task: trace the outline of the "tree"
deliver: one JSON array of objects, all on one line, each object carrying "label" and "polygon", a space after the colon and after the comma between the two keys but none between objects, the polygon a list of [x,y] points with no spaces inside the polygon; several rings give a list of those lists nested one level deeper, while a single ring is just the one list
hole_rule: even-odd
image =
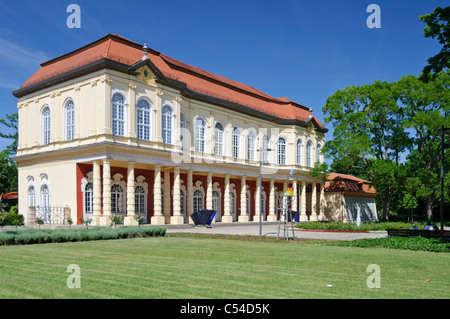
[{"label": "tree", "polygon": [[431,72],[438,73],[443,70],[447,69],[450,65],[450,45],[449,41],[450,37],[450,27],[449,23],[450,19],[450,7],[440,8],[442,7],[438,7],[430,14],[423,15],[419,17],[420,21],[424,22],[428,25],[424,29],[424,36],[426,37],[437,38],[442,47],[440,52],[427,60],[428,64],[423,70],[423,78],[421,79],[427,80],[429,75]]},{"label": "tree", "polygon": [[6,114],[6,120],[4,119],[0,119],[0,123],[4,126],[6,126],[7,130],[13,130],[13,133],[5,133],[1,131],[0,132],[0,137],[2,138],[11,139],[13,140],[11,144],[7,147],[7,150],[10,155],[12,155],[16,154],[17,150],[18,140],[18,113],[14,113],[10,115]]},{"label": "tree", "polygon": [[16,154],[17,149],[18,135],[17,131],[18,123],[18,115],[16,112],[11,115],[6,115],[6,119],[0,119],[0,124],[7,127],[6,131],[13,129],[13,133],[4,133],[5,130],[0,131],[0,137],[13,140],[11,144],[4,150],[0,152],[0,194],[15,191],[17,191],[18,183],[18,175],[17,164],[12,160],[11,160],[10,156]]},{"label": "tree", "polygon": [[429,75],[428,80],[424,82],[414,76],[405,76],[396,83],[400,91],[399,98],[404,106],[405,117],[404,124],[406,129],[410,129],[415,133],[411,137],[412,145],[407,159],[411,177],[417,177],[419,181],[417,192],[417,196],[425,199],[427,216],[431,220],[433,205],[440,193],[440,155],[441,151],[440,134],[436,129],[443,127],[450,127],[450,118],[446,116],[450,109],[450,94],[449,90],[450,82],[450,71],[443,71],[433,76]]},{"label": "tree", "polygon": [[[332,122],[334,127],[333,140],[325,143],[324,152],[336,162],[342,169],[349,168],[355,169],[357,162],[360,166],[359,174],[353,174],[358,177],[370,180],[378,195],[383,207],[383,219],[388,219],[392,200],[396,189],[403,180],[403,169],[399,162],[400,154],[405,151],[409,142],[402,123],[403,119],[403,113],[397,104],[398,96],[397,86],[390,83],[377,81],[373,84],[357,87],[352,86],[342,90],[338,91],[328,98],[323,110],[326,115],[325,122]],[[337,173],[348,173],[348,171],[341,171]]]},{"label": "tree", "polygon": [[0,152],[0,194],[17,191],[18,183],[18,175],[17,164],[9,158],[7,149]]}]

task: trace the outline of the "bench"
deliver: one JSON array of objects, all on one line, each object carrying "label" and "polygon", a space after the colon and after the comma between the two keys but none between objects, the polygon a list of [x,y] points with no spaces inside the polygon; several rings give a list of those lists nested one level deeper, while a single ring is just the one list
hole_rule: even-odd
[{"label": "bench", "polygon": [[[408,229],[387,229],[388,237],[399,237],[420,236],[430,238],[438,238],[442,235],[440,230],[428,230]],[[444,229],[443,233],[443,237],[448,239],[449,237],[450,239],[450,231]]]}]

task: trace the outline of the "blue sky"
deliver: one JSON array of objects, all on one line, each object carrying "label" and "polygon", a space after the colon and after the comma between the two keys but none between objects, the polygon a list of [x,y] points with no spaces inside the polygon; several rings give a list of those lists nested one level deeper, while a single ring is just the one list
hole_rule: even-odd
[{"label": "blue sky", "polygon": [[[296,0],[260,1],[252,0],[228,1],[202,0],[141,1],[133,0],[51,0],[31,1],[16,0],[0,2],[1,17],[0,22],[0,118],[17,111],[17,100],[11,92],[18,88],[39,68],[41,63],[76,49],[113,32],[139,43],[144,44],[167,55],[206,70],[252,86],[275,97],[283,96],[312,108],[315,115],[323,122],[322,108],[328,96],[348,86],[370,84],[376,80],[395,81],[408,74],[419,75],[429,57],[441,50],[437,41],[423,36],[424,23],[418,20],[419,15],[430,13],[438,6],[444,7],[449,2],[433,0],[369,0],[311,1]],[[73,3],[81,7],[81,29],[69,29],[66,24],[67,17],[71,14],[66,12],[67,6]],[[381,29],[369,29],[365,22],[370,14],[366,12],[367,5],[378,4],[381,10]],[[9,145],[10,141],[0,139],[0,150]],[[332,126],[328,126],[330,131],[325,138],[332,139]]]}]

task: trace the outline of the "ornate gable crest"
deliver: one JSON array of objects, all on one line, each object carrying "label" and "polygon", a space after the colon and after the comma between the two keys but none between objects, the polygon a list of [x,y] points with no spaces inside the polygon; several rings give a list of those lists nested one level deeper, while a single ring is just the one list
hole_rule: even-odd
[{"label": "ornate gable crest", "polygon": [[155,76],[148,66],[149,65],[145,65],[137,70],[136,71],[140,73],[136,76],[136,80],[147,84],[150,85],[155,86],[156,84],[155,80]]}]

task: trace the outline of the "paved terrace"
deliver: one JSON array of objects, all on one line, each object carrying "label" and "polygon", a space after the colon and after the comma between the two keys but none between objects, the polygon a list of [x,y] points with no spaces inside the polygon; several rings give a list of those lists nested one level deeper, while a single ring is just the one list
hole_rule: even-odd
[{"label": "paved terrace", "polygon": [[[240,235],[259,235],[259,223],[251,222],[249,223],[212,223],[210,227],[196,227],[193,225],[163,225],[167,229],[166,233],[192,233],[215,234]],[[295,238],[315,239],[336,240],[355,240],[369,238],[382,238],[387,237],[387,231],[379,231],[366,233],[354,232],[337,232],[315,231],[307,231],[295,230]],[[278,230],[278,222],[262,222],[262,235],[267,236],[277,236]],[[284,233],[283,228],[280,228],[280,238],[282,238]],[[292,232],[290,230],[288,235],[292,236]]]}]

